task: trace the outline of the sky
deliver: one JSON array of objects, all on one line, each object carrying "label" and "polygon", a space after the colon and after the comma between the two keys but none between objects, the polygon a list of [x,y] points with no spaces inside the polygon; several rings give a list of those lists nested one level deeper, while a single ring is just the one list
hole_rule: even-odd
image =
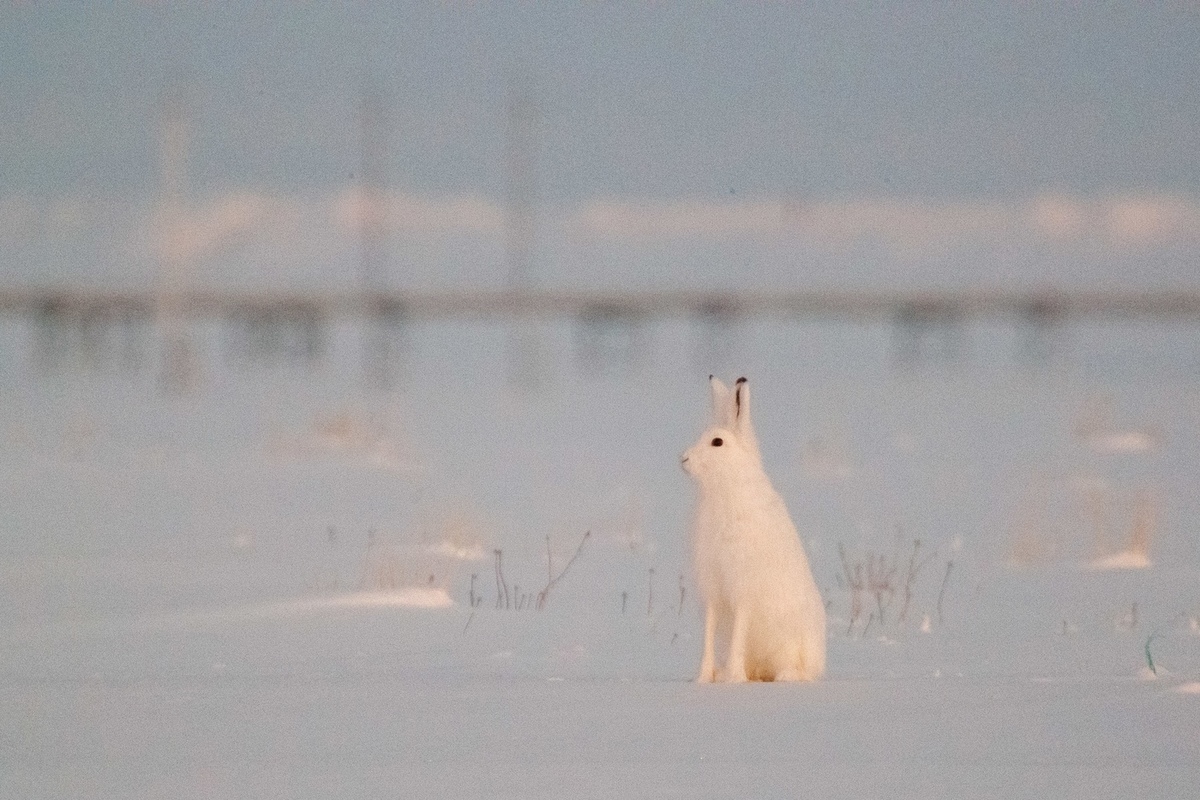
[{"label": "sky", "polygon": [[596,203],[626,203],[626,216],[683,203],[729,206],[741,200],[816,204],[830,213],[846,202],[958,209],[1041,203],[1047,196],[1085,205],[1134,199],[1184,208],[1175,227],[1190,225],[1200,205],[1200,6],[1185,3],[739,4],[360,3],[349,4],[8,4],[0,12],[0,197],[12,219],[60,198],[151,203],[160,191],[160,123],[172,97],[183,107],[189,132],[187,192],[198,202],[248,192],[271,197],[333,197],[361,179],[363,97],[377,97],[383,141],[382,180],[397,194],[440,201],[465,197],[502,205],[509,191],[505,141],[515,97],[527,103],[531,191],[539,207],[587,215]]},{"label": "sky", "polygon": [[191,177],[201,186],[319,187],[344,183],[357,165],[359,109],[367,86],[384,98],[393,181],[423,192],[502,194],[506,97],[515,91],[530,98],[536,115],[539,188],[545,198],[571,200],[598,195],[699,196],[732,191],[832,195],[1012,196],[1049,189],[1082,193],[1154,190],[1200,193],[1200,11],[1194,4],[890,4],[434,4],[136,4],[11,4],[0,15],[3,60],[1,182],[11,192],[136,191],[154,187],[157,115],[168,91],[186,96],[194,133]]}]

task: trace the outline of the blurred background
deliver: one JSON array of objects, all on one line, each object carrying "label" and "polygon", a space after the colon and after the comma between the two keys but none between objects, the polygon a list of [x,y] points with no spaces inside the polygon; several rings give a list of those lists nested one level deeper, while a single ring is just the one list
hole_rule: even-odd
[{"label": "blurred background", "polygon": [[1200,339],[1200,13],[1186,4],[900,4],[362,4],[8,5],[0,11],[0,542],[12,605],[27,616],[160,600],[170,603],[364,584],[363,556],[386,542],[396,555],[389,583],[439,582],[458,600],[501,547],[541,576],[547,551],[562,564],[585,532],[638,569],[685,573],[690,488],[676,461],[705,424],[708,374],[751,378],[766,464],[796,515],[822,585],[834,579],[838,544],[883,546],[919,537],[944,555],[966,549],[993,563],[1196,561]]},{"label": "blurred background", "polygon": [[1192,287],[1200,183],[1196,46],[1199,24],[1194,9],[1120,4],[1088,9],[1010,4],[880,10],[848,3],[756,8],[738,4],[566,6],[408,4],[169,6],[138,3],[119,8],[11,7],[3,10],[3,232],[9,285],[134,287],[158,277],[166,207],[179,204],[174,256],[189,261],[189,278],[199,286],[347,287],[359,279],[361,233],[367,221],[387,248],[380,283],[395,288],[501,287],[516,265],[505,261],[505,238],[522,214],[532,218],[526,281],[568,287],[944,288],[948,286]]}]

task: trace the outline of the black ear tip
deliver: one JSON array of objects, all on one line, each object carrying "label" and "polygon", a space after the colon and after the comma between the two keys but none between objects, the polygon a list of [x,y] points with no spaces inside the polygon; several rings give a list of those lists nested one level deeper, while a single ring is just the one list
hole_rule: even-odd
[{"label": "black ear tip", "polygon": [[740,384],[748,382],[747,381],[746,377],[741,377],[737,379],[736,384]]},{"label": "black ear tip", "polygon": [[708,376],[710,381],[713,380],[714,376],[715,375],[711,374]]}]

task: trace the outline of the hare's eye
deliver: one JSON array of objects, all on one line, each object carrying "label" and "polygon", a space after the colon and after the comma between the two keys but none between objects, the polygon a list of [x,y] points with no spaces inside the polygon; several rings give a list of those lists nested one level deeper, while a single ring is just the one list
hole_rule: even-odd
[{"label": "hare's eye", "polygon": [[719,437],[712,438],[711,445],[715,447],[719,447],[723,445],[723,439]]}]

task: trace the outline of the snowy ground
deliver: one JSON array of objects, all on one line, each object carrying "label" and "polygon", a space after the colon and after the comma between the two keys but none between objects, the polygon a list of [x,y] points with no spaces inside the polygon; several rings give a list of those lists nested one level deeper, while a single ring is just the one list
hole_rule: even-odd
[{"label": "snowy ground", "polygon": [[[512,385],[493,329],[418,330],[399,393],[361,390],[352,365],[354,331],[342,331],[314,372],[284,365],[250,378],[214,357],[196,395],[164,401],[146,374],[118,376],[86,369],[45,374],[28,363],[25,330],[9,326],[0,389],[0,797],[1036,797],[1192,797],[1200,780],[1200,397],[1200,348],[1193,330],[1073,329],[1044,363],[1021,364],[1005,331],[973,331],[961,352],[897,367],[887,329],[754,326],[723,355],[756,382],[757,421],[769,470],[791,506],[830,606],[830,678],[815,685],[693,686],[699,621],[684,546],[690,488],[675,459],[699,431],[707,402],[689,328],[668,326],[646,333],[641,363],[583,377],[571,365],[571,332],[547,330],[541,382]],[[855,592],[846,571],[871,563],[897,567],[888,589]],[[579,552],[538,611],[537,592]]]}]

